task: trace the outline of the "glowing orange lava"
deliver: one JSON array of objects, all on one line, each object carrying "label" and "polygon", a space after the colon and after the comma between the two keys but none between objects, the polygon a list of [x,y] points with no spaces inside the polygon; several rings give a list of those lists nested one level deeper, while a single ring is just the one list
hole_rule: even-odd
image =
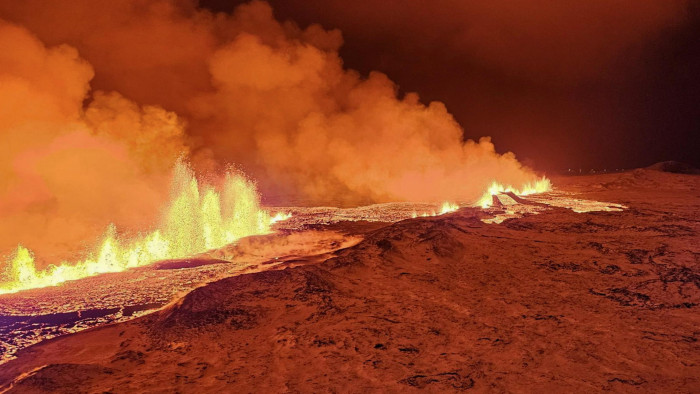
[{"label": "glowing orange lava", "polygon": [[441,204],[439,212],[434,210],[429,212],[425,212],[420,214],[414,211],[411,216],[413,218],[422,217],[426,217],[437,216],[457,211],[461,207],[457,204],[446,201]]},{"label": "glowing orange lava", "polygon": [[[11,293],[27,289],[58,285],[64,282],[104,273],[124,271],[129,268],[146,265],[159,260],[182,258],[225,246],[243,237],[271,232],[271,224],[291,218],[291,214],[280,212],[273,216],[261,208],[259,195],[254,184],[242,175],[227,172],[222,188],[218,190],[207,184],[200,184],[187,164],[179,161],[174,172],[171,197],[160,224],[155,230],[130,239],[121,239],[114,225],[109,226],[99,245],[83,261],[59,263],[42,270],[37,269],[32,251],[20,245],[7,263],[6,273],[0,282],[0,294]],[[526,195],[551,191],[551,181],[543,177],[534,183],[528,183],[517,189],[510,185],[506,186],[494,181],[478,202],[479,207],[488,208],[492,203],[492,195],[504,192],[512,192],[518,195]],[[460,205],[445,201],[438,210],[420,214],[414,212],[412,216],[435,216],[457,211]]]},{"label": "glowing orange lava", "polygon": [[223,188],[219,191],[208,185],[200,185],[187,164],[180,162],[176,165],[172,188],[172,195],[159,227],[149,233],[126,240],[120,239],[114,226],[109,227],[97,248],[84,260],[76,262],[63,262],[40,271],[36,267],[33,254],[26,248],[20,245],[8,262],[5,276],[0,283],[0,294],[16,292],[22,290],[57,285],[69,280],[74,280],[102,273],[123,271],[129,268],[146,265],[155,261],[189,256],[224,246],[246,236],[269,233],[271,224],[288,218],[292,215],[279,213],[273,217],[260,207],[260,199],[254,184],[239,174],[227,173]]},{"label": "glowing orange lava", "polygon": [[508,192],[512,192],[517,195],[523,196],[550,191],[552,187],[551,181],[545,177],[542,177],[534,183],[528,183],[523,185],[519,189],[509,185],[505,186],[495,181],[494,180],[488,189],[482,196],[477,203],[477,205],[483,208],[489,208],[492,204],[492,196],[501,193]]}]

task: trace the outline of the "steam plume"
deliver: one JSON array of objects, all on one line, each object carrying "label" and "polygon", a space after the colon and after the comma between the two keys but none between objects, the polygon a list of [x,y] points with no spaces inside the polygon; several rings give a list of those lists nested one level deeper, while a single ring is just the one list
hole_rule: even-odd
[{"label": "steam plume", "polygon": [[427,201],[476,201],[492,181],[518,186],[535,180],[535,173],[521,166],[512,153],[498,155],[488,136],[477,141],[462,141],[463,131],[440,102],[421,103],[417,94],[397,95],[397,88],[386,75],[374,71],[367,78],[344,68],[338,50],[342,43],[341,32],[313,25],[305,29],[275,20],[268,4],[256,1],[239,7],[233,14],[214,14],[186,1],[45,1],[33,0],[0,4],[0,16],[13,22],[0,24],[0,73],[0,208],[3,213],[0,250],[10,250],[20,241],[41,256],[47,251],[72,250],[101,233],[113,221],[119,228],[136,229],[153,224],[166,196],[170,168],[180,154],[190,153],[194,165],[203,170],[219,169],[229,162],[236,163],[260,182],[263,194],[298,194],[313,202],[353,203],[404,200]]},{"label": "steam plume", "polygon": [[[0,250],[11,251],[20,242],[38,251],[41,256],[55,258],[64,256],[51,254],[56,251],[71,252],[82,249],[85,241],[90,242],[112,222],[129,229],[138,229],[148,225],[158,212],[158,208],[167,194],[168,174],[178,155],[186,149],[182,143],[182,129],[175,115],[157,107],[136,105],[118,94],[96,93],[94,99],[83,107],[94,69],[79,56],[75,49],[65,45],[47,48],[24,28],[0,22],[0,66],[0,198],[2,217],[0,228]],[[146,151],[146,143],[156,142],[159,147],[157,155]]]}]

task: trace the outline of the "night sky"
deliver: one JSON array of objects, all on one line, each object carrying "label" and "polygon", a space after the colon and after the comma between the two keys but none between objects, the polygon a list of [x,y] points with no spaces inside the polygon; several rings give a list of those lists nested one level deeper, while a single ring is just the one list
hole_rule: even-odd
[{"label": "night sky", "polygon": [[[435,100],[443,102],[465,130],[465,138],[492,136],[498,151],[513,151],[525,163],[544,170],[633,168],[667,160],[685,161],[699,167],[700,100],[700,2],[666,1],[639,2],[635,1],[536,1],[518,7],[507,1],[482,2],[458,1],[367,1],[271,0],[277,19],[294,21],[303,27],[313,23],[342,30],[344,44],[340,52],[346,66],[365,74],[372,70],[382,71],[398,84],[402,92],[418,92],[424,102]],[[215,11],[228,12],[243,1],[202,0],[201,5]]]}]

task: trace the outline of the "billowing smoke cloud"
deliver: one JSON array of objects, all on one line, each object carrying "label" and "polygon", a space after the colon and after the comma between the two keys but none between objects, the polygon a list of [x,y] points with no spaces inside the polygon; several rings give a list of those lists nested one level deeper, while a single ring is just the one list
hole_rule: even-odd
[{"label": "billowing smoke cloud", "polygon": [[268,44],[259,36],[243,33],[214,53],[209,63],[215,92],[203,95],[193,101],[193,116],[201,120],[200,127],[216,154],[232,153],[265,174],[261,177],[275,184],[289,184],[315,200],[338,200],[355,203],[358,199],[378,201],[400,200],[435,201],[447,199],[468,200],[477,198],[491,179],[517,184],[532,180],[532,174],[522,168],[512,155],[497,156],[489,139],[462,144],[462,130],[441,103],[421,104],[414,93],[397,99],[395,86],[384,74],[374,73],[362,80],[356,73],[345,71],[335,51],[324,51],[302,40],[286,40]]},{"label": "billowing smoke cloud", "polygon": [[95,84],[106,89],[113,89],[141,103],[156,104],[175,111],[188,122],[189,143],[195,152],[195,165],[210,167],[225,161],[237,163],[261,182],[263,191],[275,194],[297,193],[314,201],[352,203],[361,201],[475,199],[492,178],[515,184],[533,180],[533,173],[523,169],[511,154],[498,156],[489,140],[462,143],[462,129],[440,103],[422,104],[414,93],[397,98],[397,88],[383,73],[372,73],[364,80],[356,72],[344,70],[337,51],[342,43],[339,31],[327,31],[315,25],[303,30],[290,23],[277,23],[268,4],[257,2],[239,7],[231,16],[198,10],[193,3],[162,1],[144,4],[133,1],[99,2],[31,2],[7,5],[3,11],[54,43],[67,42],[76,46],[96,68]]},{"label": "billowing smoke cloud", "polygon": [[[500,151],[513,150],[520,159],[531,158],[539,168],[616,168],[647,165],[654,161],[674,159],[697,162],[695,150],[683,148],[698,129],[698,70],[700,2],[693,0],[532,0],[528,1],[496,0],[443,0],[421,1],[389,0],[269,0],[279,18],[290,18],[302,24],[317,23],[341,29],[347,41],[340,52],[346,65],[364,72],[377,69],[386,73],[406,91],[419,90],[423,99],[441,100],[472,137],[491,135]],[[212,8],[230,9],[231,0],[201,0]]]},{"label": "billowing smoke cloud", "polygon": [[131,230],[152,223],[167,192],[166,182],[170,168],[180,154],[189,151],[195,165],[205,170],[218,169],[228,162],[236,163],[260,182],[264,194],[297,194],[313,202],[351,203],[398,200],[476,200],[492,180],[517,186],[535,179],[535,174],[520,165],[512,154],[498,155],[489,139],[463,142],[461,128],[440,102],[422,104],[416,94],[397,95],[397,87],[383,74],[376,72],[365,78],[345,68],[337,52],[342,43],[340,32],[313,25],[305,29],[275,20],[267,3],[256,2],[239,7],[233,14],[212,14],[187,1],[31,1],[0,4],[0,16],[19,25],[3,23],[0,32],[0,101],[0,208],[4,214],[0,234],[2,251],[20,241],[41,254],[51,244],[71,248],[95,237],[110,221]]},{"label": "billowing smoke cloud", "polygon": [[[147,226],[157,214],[160,203],[166,196],[169,171],[178,155],[185,152],[181,123],[175,115],[157,107],[140,107],[116,93],[98,93],[83,107],[94,70],[74,49],[65,45],[47,48],[24,28],[0,21],[0,105],[0,210],[2,217],[0,228],[0,250],[10,251],[20,242],[38,251],[42,257],[58,258],[62,256],[58,251],[69,252],[81,249],[113,222],[127,229],[135,230]],[[155,143],[159,146],[157,156],[147,150]]]}]

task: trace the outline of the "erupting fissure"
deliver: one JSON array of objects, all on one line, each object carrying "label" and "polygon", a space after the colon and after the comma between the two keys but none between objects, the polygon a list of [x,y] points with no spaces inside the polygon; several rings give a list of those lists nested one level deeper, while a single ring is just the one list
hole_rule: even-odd
[{"label": "erupting fissure", "polygon": [[[280,212],[273,216],[261,207],[259,195],[255,185],[244,176],[230,171],[226,173],[222,188],[217,189],[210,185],[200,183],[187,163],[179,160],[174,169],[170,201],[164,212],[159,226],[151,232],[131,238],[120,237],[114,224],[109,226],[99,245],[84,260],[75,262],[63,262],[57,265],[50,265],[44,270],[37,269],[33,253],[21,244],[7,262],[6,271],[0,282],[0,294],[15,292],[28,289],[55,286],[67,281],[79,279],[103,273],[118,272],[134,267],[142,266],[161,260],[187,257],[225,246],[243,237],[269,233],[273,223],[290,218],[291,214]],[[544,177],[533,183],[529,183],[518,189],[494,181],[476,205],[486,208],[492,204],[492,195],[505,192],[512,192],[519,195],[527,195],[551,190],[551,181]],[[438,212],[434,211],[419,216],[434,216],[453,212],[459,209],[459,205],[445,201]]]},{"label": "erupting fissure", "polygon": [[491,197],[500,193],[511,192],[519,196],[523,196],[550,191],[552,187],[551,181],[547,178],[543,176],[543,177],[533,183],[528,183],[524,185],[519,189],[516,188],[510,185],[506,186],[495,181],[493,181],[491,185],[478,201],[478,205],[483,208],[487,208],[491,206],[493,202]]},{"label": "erupting fissure", "polygon": [[261,208],[259,195],[254,184],[243,176],[232,172],[226,173],[222,189],[218,190],[208,184],[200,184],[187,164],[181,161],[176,164],[172,183],[171,198],[158,228],[149,233],[130,239],[121,239],[113,225],[109,227],[97,248],[84,260],[76,262],[63,262],[57,265],[51,265],[43,270],[37,270],[32,252],[20,245],[8,262],[4,278],[0,282],[0,294],[16,292],[22,290],[57,285],[64,282],[104,273],[122,271],[132,267],[142,266],[159,260],[186,257],[224,246],[246,236],[269,233],[274,222],[289,218],[288,214],[280,213],[274,216]]},{"label": "erupting fissure", "polygon": [[422,217],[426,217],[437,216],[457,211],[461,207],[457,204],[453,203],[447,201],[442,203],[441,207],[439,212],[434,211],[426,212],[419,214],[415,210],[412,214],[412,218]]}]

